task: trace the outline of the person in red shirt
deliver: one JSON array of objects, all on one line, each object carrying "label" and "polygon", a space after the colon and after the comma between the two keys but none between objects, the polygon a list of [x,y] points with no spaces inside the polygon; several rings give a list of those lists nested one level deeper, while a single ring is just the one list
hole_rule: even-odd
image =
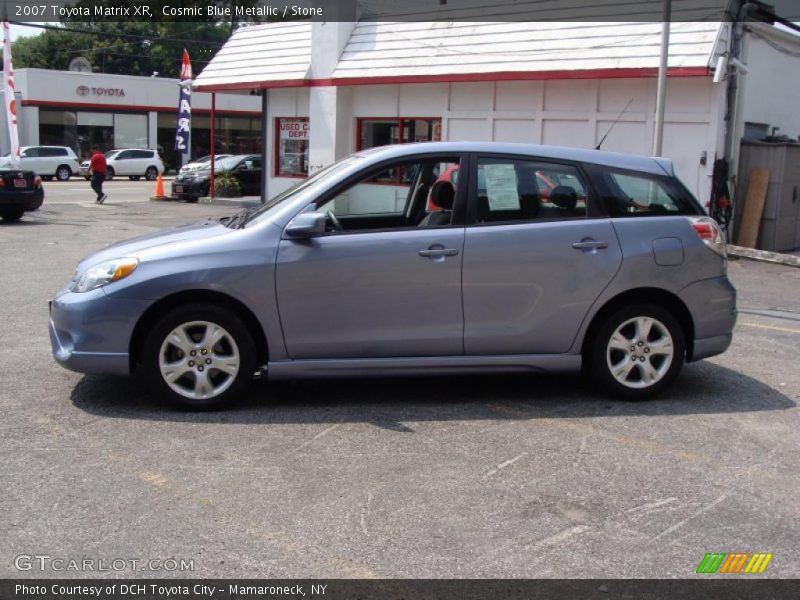
[{"label": "person in red shirt", "polygon": [[106,175],[107,164],[104,154],[96,147],[91,150],[90,168],[91,178],[91,186],[97,195],[96,203],[102,204],[107,197],[102,188]]}]

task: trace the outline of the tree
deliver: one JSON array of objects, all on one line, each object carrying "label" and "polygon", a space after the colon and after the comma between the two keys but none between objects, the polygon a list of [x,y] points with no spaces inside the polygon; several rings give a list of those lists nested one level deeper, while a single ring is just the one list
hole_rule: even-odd
[{"label": "tree", "polygon": [[200,22],[182,20],[158,22],[65,22],[62,28],[47,29],[40,35],[16,40],[13,49],[15,68],[37,68],[66,70],[71,60],[78,56],[86,57],[96,71],[115,74],[151,76],[155,71],[164,77],[178,77],[180,70],[180,58],[184,48],[188,49],[196,71],[201,70],[229,36],[229,25],[210,21]]}]

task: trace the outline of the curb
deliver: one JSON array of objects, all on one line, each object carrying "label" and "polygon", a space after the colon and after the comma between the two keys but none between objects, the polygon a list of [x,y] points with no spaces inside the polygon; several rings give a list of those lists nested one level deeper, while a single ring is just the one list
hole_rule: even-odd
[{"label": "curb", "polygon": [[211,204],[221,206],[244,207],[250,208],[251,207],[258,207],[262,205],[260,199],[234,198],[219,198],[201,197],[198,201],[198,203],[205,204]]},{"label": "curb", "polygon": [[778,264],[795,267],[800,267],[800,256],[754,249],[728,244],[727,251],[729,255],[736,256],[753,260]]}]

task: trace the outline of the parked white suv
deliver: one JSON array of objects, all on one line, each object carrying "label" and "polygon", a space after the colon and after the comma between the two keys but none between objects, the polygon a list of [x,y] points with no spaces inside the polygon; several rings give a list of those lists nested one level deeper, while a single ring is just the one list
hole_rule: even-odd
[{"label": "parked white suv", "polygon": [[[164,174],[164,164],[157,151],[149,149],[117,149],[105,153],[107,164],[106,180],[111,179],[115,176],[127,176],[132,180],[137,180],[143,177],[148,180],[155,180],[159,174]],[[81,172],[87,180],[91,177],[88,172],[90,160],[81,163]]]},{"label": "parked white suv", "polygon": [[[79,170],[80,161],[71,147],[60,146],[29,146],[20,148],[20,167],[24,170],[30,170],[41,176],[45,180],[50,180],[54,177],[61,181],[66,181]],[[8,160],[6,155],[2,162]]]}]

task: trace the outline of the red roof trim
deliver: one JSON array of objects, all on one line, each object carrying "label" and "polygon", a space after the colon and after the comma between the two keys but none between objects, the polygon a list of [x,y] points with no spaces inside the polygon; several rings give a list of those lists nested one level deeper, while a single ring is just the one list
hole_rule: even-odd
[{"label": "red roof trim", "polygon": [[[621,68],[615,69],[574,70],[523,72],[503,72],[427,75],[381,76],[375,77],[347,77],[332,79],[300,79],[260,82],[200,85],[194,88],[196,91],[207,92],[298,87],[340,86],[424,83],[546,80],[589,79],[646,78],[658,77],[658,68]],[[673,67],[668,70],[668,77],[705,77],[710,75],[708,67]]]},{"label": "red roof trim", "polygon": [[[105,104],[94,103],[72,102],[41,100],[22,100],[22,105],[27,106],[80,109],[101,110],[109,110],[131,112],[164,112],[177,113],[177,107],[172,107],[137,105]],[[255,117],[261,117],[261,111],[224,110],[216,109],[215,114],[248,116]],[[210,114],[210,109],[192,107],[193,114]]]}]

